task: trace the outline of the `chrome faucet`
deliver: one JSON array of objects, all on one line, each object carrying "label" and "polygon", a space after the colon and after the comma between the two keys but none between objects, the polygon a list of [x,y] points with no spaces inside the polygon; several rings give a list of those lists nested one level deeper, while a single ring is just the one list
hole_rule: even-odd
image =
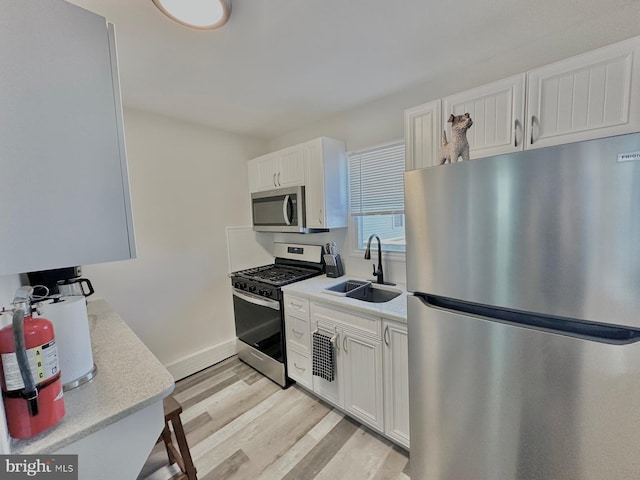
[{"label": "chrome faucet", "polygon": [[364,259],[371,260],[370,246],[371,248],[371,242],[374,237],[377,239],[378,245],[378,262],[377,271],[374,263],[373,265],[373,274],[377,279],[377,284],[384,284],[384,279],[381,258],[381,243],[380,239],[376,234],[372,234],[369,238],[367,242],[366,251],[365,249]]}]

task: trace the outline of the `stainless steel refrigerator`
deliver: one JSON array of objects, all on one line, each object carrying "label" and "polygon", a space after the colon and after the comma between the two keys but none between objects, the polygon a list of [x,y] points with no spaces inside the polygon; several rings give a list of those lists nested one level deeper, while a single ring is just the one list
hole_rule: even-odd
[{"label": "stainless steel refrigerator", "polygon": [[631,134],[444,165],[405,173],[407,256],[408,316],[410,404],[410,467],[412,480],[591,480],[640,478],[640,134]]}]

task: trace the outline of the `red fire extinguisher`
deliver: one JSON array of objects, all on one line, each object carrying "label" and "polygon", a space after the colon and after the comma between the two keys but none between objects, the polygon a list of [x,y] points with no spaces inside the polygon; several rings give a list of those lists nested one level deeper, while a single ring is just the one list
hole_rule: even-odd
[{"label": "red fire extinguisher", "polygon": [[0,376],[2,392],[7,419],[7,424],[11,437],[18,439],[26,439],[46,430],[54,425],[63,418],[65,413],[61,377],[58,364],[57,351],[52,322],[43,318],[32,318],[31,313],[31,287],[21,287],[15,297],[12,324],[0,329],[0,355],[1,361]]}]

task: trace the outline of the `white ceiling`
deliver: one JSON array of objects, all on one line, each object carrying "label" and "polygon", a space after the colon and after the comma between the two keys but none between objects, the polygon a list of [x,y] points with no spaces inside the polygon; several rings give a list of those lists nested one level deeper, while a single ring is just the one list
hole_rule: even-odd
[{"label": "white ceiling", "polygon": [[70,0],[74,3],[104,16],[116,25],[123,99],[125,105],[212,126],[222,130],[270,139],[378,98],[446,76],[459,74],[487,61],[519,65],[538,65],[640,34],[640,0],[232,0],[231,20],[219,30],[199,31],[185,28],[164,17],[150,0]]}]

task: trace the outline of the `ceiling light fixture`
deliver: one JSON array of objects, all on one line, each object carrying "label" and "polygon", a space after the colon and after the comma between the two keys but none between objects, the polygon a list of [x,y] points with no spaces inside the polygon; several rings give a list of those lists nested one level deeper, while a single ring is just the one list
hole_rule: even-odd
[{"label": "ceiling light fixture", "polygon": [[167,16],[178,23],[192,28],[205,30],[218,28],[226,23],[229,19],[231,8],[231,0],[152,0],[155,5]]}]

